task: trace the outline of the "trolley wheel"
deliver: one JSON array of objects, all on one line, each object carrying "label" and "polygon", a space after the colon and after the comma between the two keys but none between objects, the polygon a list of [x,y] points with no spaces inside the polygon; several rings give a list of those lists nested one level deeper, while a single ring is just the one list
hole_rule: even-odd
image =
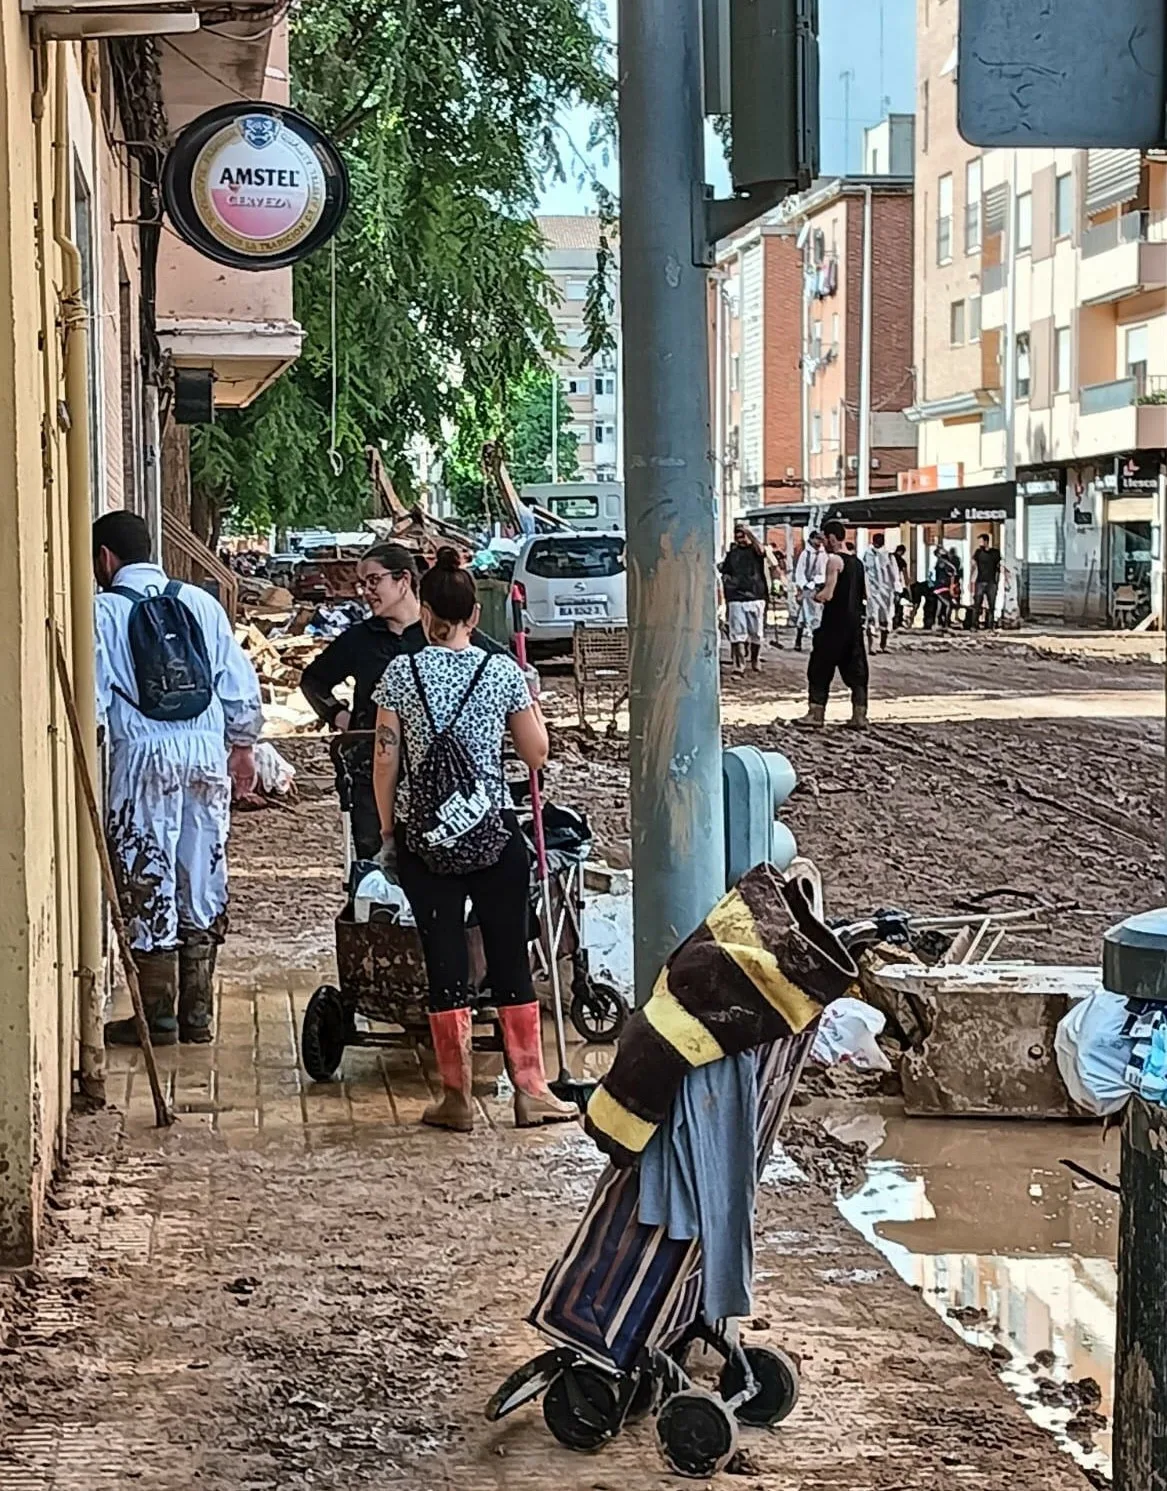
[{"label": "trolley wheel", "polygon": [[619,1384],[616,1379],[591,1366],[582,1364],[568,1367],[549,1384],[543,1400],[544,1419],[553,1437],[563,1446],[577,1452],[590,1452],[599,1448],[617,1434],[622,1424]]},{"label": "trolley wheel", "polygon": [[325,985],[318,988],[311,997],[304,1015],[301,1037],[301,1048],[304,1067],[310,1077],[317,1082],[331,1081],[336,1077],[343,1057],[349,1024],[339,991],[334,987]]},{"label": "trolley wheel", "polygon": [[[739,1406],[736,1411],[739,1421],[751,1427],[771,1427],[785,1420],[797,1405],[800,1392],[800,1378],[798,1366],[790,1356],[776,1348],[751,1346],[742,1348],[758,1386],[754,1397]],[[742,1391],[745,1385],[741,1366],[731,1358],[723,1369],[719,1383],[719,1391],[723,1399],[730,1400]]]},{"label": "trolley wheel", "polygon": [[587,979],[575,983],[569,1018],[580,1036],[589,1044],[608,1044],[618,1040],[628,1016],[628,1007],[617,991],[609,985]]},{"label": "trolley wheel", "polygon": [[668,1467],[680,1476],[695,1479],[706,1479],[722,1471],[733,1457],[737,1447],[737,1425],[734,1417],[718,1397],[700,1388],[691,1388],[668,1399],[660,1410],[656,1426],[660,1451]]}]

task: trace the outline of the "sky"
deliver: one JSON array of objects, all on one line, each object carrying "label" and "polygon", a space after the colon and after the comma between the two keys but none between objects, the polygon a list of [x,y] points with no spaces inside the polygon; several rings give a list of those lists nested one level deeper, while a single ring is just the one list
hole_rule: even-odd
[{"label": "sky", "polygon": [[[888,112],[912,112],[915,93],[915,0],[820,0],[820,117],[823,174],[860,170],[863,128],[876,123]],[[615,192],[618,172],[616,160],[591,156],[588,167],[569,161],[566,182],[547,182],[539,210],[544,213],[576,213],[594,210],[594,197],[587,179],[592,170]],[[583,151],[589,132],[589,113],[572,109],[560,118],[565,136],[576,150]],[[707,133],[707,178],[721,193],[728,192],[728,177],[717,140]],[[616,0],[605,0],[611,34],[615,32]],[[847,71],[851,73],[848,129]]]}]

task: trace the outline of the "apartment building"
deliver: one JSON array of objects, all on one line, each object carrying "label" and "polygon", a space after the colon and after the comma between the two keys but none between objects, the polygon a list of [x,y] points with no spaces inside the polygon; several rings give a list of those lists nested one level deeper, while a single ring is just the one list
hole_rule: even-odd
[{"label": "apartment building", "polygon": [[[722,510],[732,516],[790,504],[821,506],[897,490],[900,474],[916,466],[916,432],[904,412],[912,403],[913,186],[911,176],[870,175],[824,180],[721,246],[714,284],[714,432]],[[871,143],[869,158],[876,162],[904,155],[904,125],[890,123]]]},{"label": "apartment building", "polygon": [[955,130],[957,0],[920,0],[918,62],[921,123],[917,139],[917,418],[920,431],[919,485],[1007,490],[1016,519],[1005,526],[1006,553],[1016,574],[1022,610],[1037,618],[1089,624],[1127,622],[1158,608],[1164,455],[1167,445],[1167,156],[1120,150],[973,151]]},{"label": "apartment building", "polygon": [[601,220],[593,215],[540,216],[537,221],[545,242],[544,264],[554,289],[553,317],[562,353],[554,359],[571,410],[571,427],[578,440],[578,464],[581,481],[617,481],[623,479],[623,437],[620,359],[619,282],[611,283],[614,301],[613,326],[615,346],[592,363],[583,354],[588,339],[583,315],[590,287],[596,272],[601,233]]},{"label": "apartment building", "polygon": [[[90,763],[97,759],[90,528],[95,513],[124,505],[144,515],[169,562],[218,564],[189,533],[189,468],[176,468],[169,519],[163,516],[162,471],[166,445],[175,444],[174,367],[196,370],[217,403],[245,403],[298,355],[301,334],[293,318],[291,272],[228,275],[160,228],[159,168],[176,130],[196,113],[242,97],[287,97],[286,22],[241,4],[214,5],[216,29],[202,29],[197,5],[150,0],[130,9],[106,0],[0,0],[0,39],[4,84],[0,104],[0,299],[0,481],[5,497],[0,523],[0,626],[7,641],[0,664],[0,744],[9,783],[0,820],[0,844],[7,870],[0,931],[0,1264],[27,1264],[34,1254],[44,1191],[63,1149],[74,1094],[98,1099],[103,1081],[104,916],[93,835],[76,782],[70,730],[56,669],[60,639]],[[182,32],[181,54],[157,38]]]}]

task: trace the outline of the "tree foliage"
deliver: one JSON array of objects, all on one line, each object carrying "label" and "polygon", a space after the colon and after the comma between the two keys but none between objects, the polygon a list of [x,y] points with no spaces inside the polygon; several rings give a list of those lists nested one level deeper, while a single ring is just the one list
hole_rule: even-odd
[{"label": "tree foliage", "polygon": [[[488,411],[485,418],[468,415],[461,420],[446,465],[446,484],[458,513],[467,518],[484,517],[495,502],[482,473],[481,453],[484,440],[501,440],[505,452],[508,470],[516,487],[552,481],[552,389],[558,374],[544,366],[528,368],[510,387],[503,406]],[[555,406],[558,430],[557,457],[558,480],[571,481],[578,478],[578,437],[571,429],[571,410],[561,381]]]},{"label": "tree foliage", "polygon": [[[363,449],[374,444],[403,493],[410,487],[407,449],[417,436],[441,445],[444,431],[465,411],[482,424],[506,404],[510,387],[537,365],[554,338],[534,206],[547,173],[562,173],[556,115],[577,101],[609,110],[612,84],[590,0],[305,0],[290,12],[293,102],[339,142],[352,175],[352,208],[335,242],[295,268],[295,311],[306,332],[302,356],[250,409],[225,414],[194,436],[192,458],[195,483],[212,505],[227,506],[237,527],[350,522],[368,510],[369,491]],[[333,279],[335,274],[335,434],[333,427]]]}]

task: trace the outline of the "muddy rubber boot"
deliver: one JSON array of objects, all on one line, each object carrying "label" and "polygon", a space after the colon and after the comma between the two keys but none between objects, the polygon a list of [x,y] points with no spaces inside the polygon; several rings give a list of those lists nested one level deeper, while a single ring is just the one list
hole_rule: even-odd
[{"label": "muddy rubber boot", "polygon": [[801,626],[797,626],[795,633],[794,649],[797,653],[802,651],[802,643],[805,629]]},{"label": "muddy rubber boot", "polygon": [[881,629],[880,636],[880,652],[886,654],[888,651],[888,646],[889,634],[888,629]]},{"label": "muddy rubber boot", "polygon": [[[178,990],[178,954],[176,950],[155,952],[135,952],[134,958],[144,1010],[152,1044],[158,1046],[174,1045],[178,1040],[178,1022],[175,1015]],[[108,1022],[105,1027],[105,1043],[109,1046],[139,1046],[136,1022],[132,1016],[125,1019]]]},{"label": "muddy rubber boot", "polygon": [[516,1127],[523,1128],[576,1120],[580,1116],[575,1105],[559,1101],[548,1089],[543,1054],[541,1012],[537,1001],[524,1004],[499,1008],[499,1017],[508,1072],[515,1090],[514,1106]]},{"label": "muddy rubber boot", "polygon": [[182,1043],[208,1044],[214,1039],[213,1022],[214,977],[218,946],[216,936],[208,931],[185,932],[179,951],[179,986],[178,1009],[179,1038]]},{"label": "muddy rubber boot", "polygon": [[757,673],[761,672],[760,655],[761,649],[759,645],[751,644],[749,649],[750,655],[750,668],[752,672]]},{"label": "muddy rubber boot", "polygon": [[798,729],[816,730],[824,728],[825,722],[825,706],[811,703],[805,716],[795,719],[793,723]]},{"label": "muddy rubber boot", "polygon": [[731,647],[732,654],[733,670],[736,675],[740,675],[744,673],[744,660],[743,645],[739,643],[733,643]]},{"label": "muddy rubber boot", "polygon": [[851,718],[846,723],[846,728],[858,732],[865,732],[868,728],[868,711],[866,706],[853,705]]},{"label": "muddy rubber boot", "polygon": [[443,1087],[443,1098],[427,1107],[422,1118],[422,1124],[462,1133],[470,1133],[475,1125],[472,1091],[472,1015],[469,1007],[429,1014],[429,1023],[439,1077]]}]

